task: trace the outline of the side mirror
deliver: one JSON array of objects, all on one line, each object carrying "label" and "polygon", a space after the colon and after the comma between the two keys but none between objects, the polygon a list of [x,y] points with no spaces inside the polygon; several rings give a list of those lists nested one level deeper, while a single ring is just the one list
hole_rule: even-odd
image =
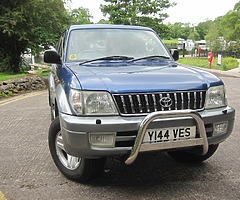
[{"label": "side mirror", "polygon": [[45,63],[54,64],[59,64],[61,63],[61,59],[60,56],[56,51],[56,50],[49,49],[51,50],[46,50],[44,53],[44,61]]},{"label": "side mirror", "polygon": [[179,51],[176,49],[171,49],[170,51],[172,56],[175,61],[177,61],[179,58]]}]

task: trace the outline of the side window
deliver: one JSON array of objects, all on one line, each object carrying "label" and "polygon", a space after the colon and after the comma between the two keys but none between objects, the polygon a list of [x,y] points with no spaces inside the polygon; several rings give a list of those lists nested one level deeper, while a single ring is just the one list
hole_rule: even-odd
[{"label": "side window", "polygon": [[56,49],[59,54],[59,50],[61,45],[61,41],[62,37],[61,36],[57,44]]},{"label": "side window", "polygon": [[64,49],[65,37],[65,33],[63,34],[62,35],[60,38],[56,49],[59,54],[61,57],[62,59],[63,57]]},{"label": "side window", "polygon": [[66,39],[65,35],[66,37],[66,33],[65,31],[62,35],[62,40],[60,54],[62,59],[63,59],[65,47],[65,37]]}]

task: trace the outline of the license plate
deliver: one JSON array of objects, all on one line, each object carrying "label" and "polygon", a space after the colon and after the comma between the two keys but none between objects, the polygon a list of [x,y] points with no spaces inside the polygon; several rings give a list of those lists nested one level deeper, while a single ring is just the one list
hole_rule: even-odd
[{"label": "license plate", "polygon": [[187,127],[175,127],[167,128],[151,129],[147,129],[145,134],[143,142],[146,143],[166,142],[172,141],[185,140],[193,138],[197,137],[196,136],[196,126],[189,126]]}]

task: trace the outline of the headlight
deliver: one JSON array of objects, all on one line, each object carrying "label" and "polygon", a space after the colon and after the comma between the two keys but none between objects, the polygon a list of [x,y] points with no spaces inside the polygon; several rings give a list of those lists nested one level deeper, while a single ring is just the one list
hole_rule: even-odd
[{"label": "headlight", "polygon": [[72,107],[72,108],[77,115],[114,115],[118,114],[118,112],[114,103],[112,97],[109,93],[105,92],[97,91],[81,91],[73,90],[73,88],[70,92],[70,103]]},{"label": "headlight", "polygon": [[225,89],[223,85],[219,86],[210,87],[207,92],[205,104],[205,108],[208,109],[222,107],[227,105],[227,102],[225,94]]}]

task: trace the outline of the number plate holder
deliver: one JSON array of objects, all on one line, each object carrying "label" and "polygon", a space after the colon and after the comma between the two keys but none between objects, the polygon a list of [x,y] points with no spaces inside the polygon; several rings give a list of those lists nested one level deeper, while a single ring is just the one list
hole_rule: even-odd
[{"label": "number plate holder", "polygon": [[196,137],[196,126],[183,126],[181,127],[173,127],[165,128],[151,129],[147,129],[144,136],[143,143],[156,143],[165,142],[178,141],[192,139]]}]

